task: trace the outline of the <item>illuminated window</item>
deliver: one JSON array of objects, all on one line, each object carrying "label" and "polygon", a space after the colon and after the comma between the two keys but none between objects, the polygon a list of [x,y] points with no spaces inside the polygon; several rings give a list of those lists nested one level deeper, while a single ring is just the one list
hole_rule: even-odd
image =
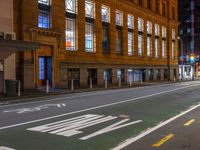
[{"label": "illuminated window", "polygon": [[162,26],[162,38],[166,38],[167,34],[167,32],[166,27]]},{"label": "illuminated window", "polygon": [[39,10],[38,23],[38,27],[40,28],[44,28],[49,29],[50,27],[50,12],[49,12],[45,10]]},{"label": "illuminated window", "polygon": [[151,37],[147,37],[147,56],[151,56]]},{"label": "illuminated window", "polygon": [[175,42],[173,40],[172,45],[172,59],[174,59],[175,51]]},{"label": "illuminated window", "polygon": [[133,29],[134,27],[134,17],[132,15],[128,14],[127,25],[129,29]]},{"label": "illuminated window", "polygon": [[142,56],[143,42],[143,36],[142,35],[138,35],[138,53],[141,57]]},{"label": "illuminated window", "polygon": [[144,22],[142,18],[138,18],[138,31],[139,31],[143,32],[144,26]]},{"label": "illuminated window", "polygon": [[86,52],[94,52],[94,25],[91,23],[86,22],[86,24],[85,29],[86,27],[85,32],[85,48]]},{"label": "illuminated window", "polygon": [[152,34],[152,23],[149,21],[147,21],[147,34]]},{"label": "illuminated window", "polygon": [[44,80],[45,78],[45,61],[43,57],[39,57],[39,80]]},{"label": "illuminated window", "polygon": [[77,14],[76,13],[77,0],[66,0],[65,3],[66,8],[66,12]]},{"label": "illuminated window", "polygon": [[94,2],[90,1],[88,1],[86,0],[85,3],[85,16],[89,18],[94,18]]},{"label": "illuminated window", "polygon": [[123,25],[123,13],[122,12],[117,10],[116,13],[116,25],[121,26]]},{"label": "illuminated window", "polygon": [[65,30],[66,34],[66,49],[69,50],[76,50],[76,23],[75,19],[70,18],[66,18],[66,32]]},{"label": "illuminated window", "polygon": [[128,32],[128,54],[129,56],[133,55],[133,33],[132,32]]},{"label": "illuminated window", "polygon": [[50,5],[50,0],[38,0],[38,2],[39,4]]},{"label": "illuminated window", "polygon": [[172,40],[175,40],[175,29],[172,29]]},{"label": "illuminated window", "polygon": [[155,24],[155,36],[159,36],[160,34],[160,26],[157,24]]},{"label": "illuminated window", "polygon": [[166,41],[164,40],[162,40],[162,58],[165,58],[166,46]]},{"label": "illuminated window", "polygon": [[104,6],[103,5],[101,9],[102,17],[102,22],[109,22],[110,20],[110,11],[109,7]]},{"label": "illuminated window", "polygon": [[159,39],[157,37],[155,40],[155,57],[158,58],[158,54],[159,44]]}]

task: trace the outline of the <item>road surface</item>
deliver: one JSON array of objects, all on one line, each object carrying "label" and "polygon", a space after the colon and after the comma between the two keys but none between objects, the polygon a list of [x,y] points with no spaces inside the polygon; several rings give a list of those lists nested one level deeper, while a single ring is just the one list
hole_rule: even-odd
[{"label": "road surface", "polygon": [[[17,150],[103,150],[114,149],[112,150],[125,149],[139,150],[152,149],[172,149],[171,146],[178,150],[183,147],[187,149],[191,148],[194,143],[197,142],[200,137],[195,131],[199,130],[198,124],[198,120],[200,97],[200,81],[187,82],[174,84],[159,85],[146,87],[113,90],[92,92],[70,95],[65,95],[43,98],[36,98],[38,101],[0,106],[0,148],[5,147]],[[186,127],[181,125],[188,121],[190,125]],[[186,139],[191,139],[187,144]],[[194,134],[194,141],[192,138]]]}]

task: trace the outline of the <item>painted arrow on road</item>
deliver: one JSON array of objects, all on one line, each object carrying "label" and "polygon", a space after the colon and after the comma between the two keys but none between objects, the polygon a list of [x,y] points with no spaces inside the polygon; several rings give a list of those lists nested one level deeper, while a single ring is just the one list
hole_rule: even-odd
[{"label": "painted arrow on road", "polygon": [[5,113],[12,113],[13,112],[18,114],[27,113],[35,112],[40,111],[46,109],[48,109],[52,107],[56,107],[61,108],[62,107],[66,107],[66,104],[62,103],[60,104],[47,104],[35,107],[25,108],[16,109],[3,111]]}]

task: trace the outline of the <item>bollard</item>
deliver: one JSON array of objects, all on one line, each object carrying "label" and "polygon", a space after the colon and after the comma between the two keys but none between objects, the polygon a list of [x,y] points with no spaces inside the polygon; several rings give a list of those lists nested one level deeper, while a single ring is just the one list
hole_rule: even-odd
[{"label": "bollard", "polygon": [[72,78],[71,83],[71,91],[74,91],[74,80]]},{"label": "bollard", "polygon": [[49,80],[46,80],[46,92],[48,95],[49,91]]},{"label": "bollard", "polygon": [[143,79],[141,77],[141,86],[143,83]]},{"label": "bollard", "polygon": [[108,88],[108,82],[106,77],[105,82],[105,88]]},{"label": "bollard", "polygon": [[18,97],[22,96],[21,95],[21,81],[18,81]]},{"label": "bollard", "polygon": [[90,78],[90,89],[94,88],[93,87],[92,78]]},{"label": "bollard", "polygon": [[132,87],[132,81],[130,81],[130,87]]},{"label": "bollard", "polygon": [[119,77],[119,87],[121,87],[121,77]]},{"label": "bollard", "polygon": [[176,83],[176,78],[174,76],[174,83]]}]

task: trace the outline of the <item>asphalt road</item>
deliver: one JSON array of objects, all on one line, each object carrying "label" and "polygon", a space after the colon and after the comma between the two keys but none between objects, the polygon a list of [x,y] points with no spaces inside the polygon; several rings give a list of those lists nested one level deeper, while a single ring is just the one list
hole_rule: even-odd
[{"label": "asphalt road", "polygon": [[[197,81],[174,84],[169,84],[157,86],[114,90],[93,92],[71,95],[72,96],[66,95],[43,98],[42,102],[38,97],[38,101],[0,106],[0,147],[4,146],[19,150],[93,150],[104,150],[111,149],[119,145],[126,140],[140,135],[140,133],[156,126],[161,122],[163,122],[173,117],[195,105],[200,104],[200,82]],[[150,134],[147,135],[133,143],[122,148],[135,150],[155,149],[166,146],[166,150],[170,148],[165,143],[155,148],[152,145],[163,138],[168,139],[174,139],[175,135],[183,136],[177,133],[179,126],[174,126],[181,123],[175,123],[171,123],[166,125]],[[179,132],[184,131],[184,126]],[[196,117],[199,115],[197,110]],[[177,128],[174,132],[171,130]],[[189,147],[187,143],[185,147]],[[197,140],[199,137],[197,133]]]},{"label": "asphalt road", "polygon": [[200,133],[199,135],[200,127],[200,108],[198,108],[184,115],[168,124],[162,127],[154,132],[149,134],[143,138],[135,142],[124,148],[122,149],[125,150],[158,150],[156,149],[163,150],[199,150],[200,148],[199,141],[200,143]]}]

